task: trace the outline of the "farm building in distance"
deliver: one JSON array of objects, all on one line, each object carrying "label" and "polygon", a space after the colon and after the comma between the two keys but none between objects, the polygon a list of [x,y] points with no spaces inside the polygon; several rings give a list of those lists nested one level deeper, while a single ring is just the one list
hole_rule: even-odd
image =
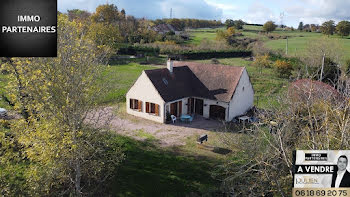
[{"label": "farm building in distance", "polygon": [[127,113],[144,118],[163,123],[166,121],[167,116],[172,115],[179,117],[184,114],[197,114],[207,118],[221,119],[226,121],[230,121],[235,117],[246,113],[253,106],[254,94],[252,85],[245,67],[228,66],[213,64],[206,64],[190,62],[172,61],[167,61],[167,68],[143,71],[142,73],[126,95],[127,105]]},{"label": "farm building in distance", "polygon": [[165,34],[170,32],[174,32],[177,36],[178,35],[182,32],[179,30],[178,30],[173,26],[169,24],[159,24],[159,25],[152,27],[152,31],[153,30],[160,34]]}]

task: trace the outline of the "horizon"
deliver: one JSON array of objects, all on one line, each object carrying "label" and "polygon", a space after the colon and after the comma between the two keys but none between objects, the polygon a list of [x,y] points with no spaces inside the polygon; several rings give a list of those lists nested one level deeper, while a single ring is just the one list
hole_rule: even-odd
[{"label": "horizon", "polygon": [[146,2],[138,0],[121,0],[117,1],[113,0],[58,0],[58,11],[65,13],[69,10],[76,9],[86,10],[93,13],[98,5],[107,4],[113,4],[117,6],[118,10],[125,9],[127,15],[131,15],[137,18],[144,18],[152,20],[168,18],[186,18],[212,20],[220,20],[224,23],[226,19],[231,19],[236,20],[241,19],[246,22],[252,24],[263,24],[269,20],[273,21],[278,25],[282,24],[291,27],[297,28],[300,22],[307,24],[316,24],[320,25],[324,22],[333,19],[336,23],[343,20],[350,20],[350,16],[347,13],[348,8],[350,8],[350,1],[344,0],[292,0],[247,0],[243,2],[236,0],[197,0],[189,1],[181,0],[177,1],[173,0],[150,0]]}]

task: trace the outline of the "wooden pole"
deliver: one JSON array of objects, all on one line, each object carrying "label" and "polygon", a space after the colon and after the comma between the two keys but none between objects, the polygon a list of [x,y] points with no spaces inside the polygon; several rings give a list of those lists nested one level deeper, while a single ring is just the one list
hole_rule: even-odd
[{"label": "wooden pole", "polygon": [[325,60],[325,53],[323,54],[322,63],[321,72],[320,76],[319,81],[322,81],[323,77],[323,73]]},{"label": "wooden pole", "polygon": [[286,42],[286,55],[288,55],[288,37],[287,35]]}]

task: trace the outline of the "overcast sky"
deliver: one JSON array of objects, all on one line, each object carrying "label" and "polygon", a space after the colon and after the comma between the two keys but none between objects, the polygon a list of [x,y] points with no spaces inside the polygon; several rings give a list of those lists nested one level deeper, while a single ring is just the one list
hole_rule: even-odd
[{"label": "overcast sky", "polygon": [[65,13],[67,9],[81,9],[93,12],[98,5],[107,3],[114,4],[120,9],[125,8],[127,15],[132,15],[136,17],[144,17],[150,19],[165,18],[169,18],[171,8],[173,18],[186,18],[209,19],[213,19],[225,21],[227,19],[241,19],[250,23],[257,23],[261,24],[269,20],[275,21],[278,25],[282,22],[287,25],[296,27],[301,20],[304,24],[309,23],[320,24],[326,20],[334,20],[337,22],[341,20],[350,20],[350,0],[107,0],[58,0],[58,10]]}]

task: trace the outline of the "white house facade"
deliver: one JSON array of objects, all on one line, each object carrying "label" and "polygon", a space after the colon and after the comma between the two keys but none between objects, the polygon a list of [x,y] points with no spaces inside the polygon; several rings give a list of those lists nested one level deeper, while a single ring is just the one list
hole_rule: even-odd
[{"label": "white house facade", "polygon": [[196,114],[207,118],[222,119],[220,120],[230,121],[235,117],[245,114],[253,106],[254,96],[254,91],[247,72],[244,67],[223,66],[223,65],[196,63],[192,62],[168,61],[166,69],[144,70],[126,95],[127,113],[140,117],[162,123],[166,121],[167,116],[172,115],[179,117],[184,114]]}]

